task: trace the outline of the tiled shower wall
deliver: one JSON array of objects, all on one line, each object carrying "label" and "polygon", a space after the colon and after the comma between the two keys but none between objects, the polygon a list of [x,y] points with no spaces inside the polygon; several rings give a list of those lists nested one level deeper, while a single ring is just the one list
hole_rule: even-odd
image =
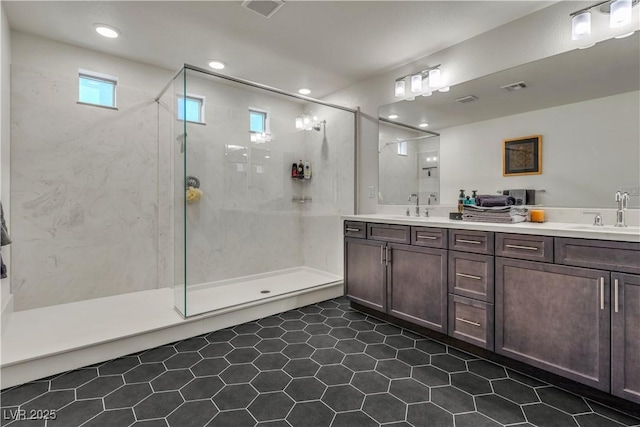
[{"label": "tiled shower wall", "polygon": [[[160,141],[167,141],[167,129],[158,126],[158,115],[168,114],[152,100],[171,77],[171,72],[87,50],[15,32],[12,36],[12,72],[11,181],[13,256],[11,262],[12,286],[16,310],[21,310],[166,286],[169,281],[158,275],[158,230],[167,223],[158,204],[159,189],[158,175],[160,156],[167,158],[162,164],[168,165],[168,155],[159,152]],[[116,110],[77,104],[79,67],[119,77]]]}]

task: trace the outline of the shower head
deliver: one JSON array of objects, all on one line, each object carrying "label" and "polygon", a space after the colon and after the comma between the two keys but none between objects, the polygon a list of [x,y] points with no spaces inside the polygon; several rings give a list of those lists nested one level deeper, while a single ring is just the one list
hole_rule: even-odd
[{"label": "shower head", "polygon": [[312,129],[316,131],[320,131],[321,129],[321,124],[325,126],[326,128],[326,120],[324,120],[317,123],[317,124],[312,127]]}]

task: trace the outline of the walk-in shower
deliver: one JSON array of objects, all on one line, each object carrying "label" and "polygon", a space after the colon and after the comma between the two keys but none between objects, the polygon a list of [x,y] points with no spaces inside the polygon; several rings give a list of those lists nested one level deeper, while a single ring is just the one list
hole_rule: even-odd
[{"label": "walk-in shower", "polygon": [[[299,293],[321,287],[342,285],[341,214],[354,212],[354,161],[356,111],[185,65],[158,97],[159,104],[171,112],[171,194],[169,198],[173,241],[173,262],[167,262],[174,285],[176,309],[185,317]],[[302,115],[315,119],[310,132],[296,128],[296,118]]]}]

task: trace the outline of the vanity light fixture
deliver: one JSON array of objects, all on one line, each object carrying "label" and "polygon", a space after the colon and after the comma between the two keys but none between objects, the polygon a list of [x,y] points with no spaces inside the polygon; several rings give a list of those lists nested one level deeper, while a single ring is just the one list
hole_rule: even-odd
[{"label": "vanity light fixture", "polygon": [[632,0],[615,0],[610,3],[610,28],[616,28],[624,26],[631,22],[632,12]]},{"label": "vanity light fixture", "polygon": [[404,77],[395,81],[395,96],[398,97],[404,97],[405,95],[405,84]]},{"label": "vanity light fixture", "polygon": [[97,33],[104,37],[109,38],[115,38],[119,37],[120,31],[113,27],[103,24],[95,24],[94,26]]},{"label": "vanity light fixture", "polygon": [[572,39],[577,40],[581,39],[587,36],[591,33],[591,11],[586,11],[576,15],[572,17]]},{"label": "vanity light fixture", "polygon": [[[439,65],[425,69],[419,72],[413,73],[397,78],[394,83],[394,91],[395,97],[404,98],[408,101],[414,100],[416,96],[420,95],[425,96],[431,96],[432,91],[438,90],[444,92],[448,90],[448,86],[442,76],[439,63]],[[407,85],[406,80],[409,80],[409,87],[407,92]]]},{"label": "vanity light fixture", "polygon": [[[591,11],[597,7],[599,11],[606,14],[610,14],[609,23],[610,28],[619,28],[628,25],[632,19],[632,8],[638,4],[640,0],[605,0],[579,10],[570,14],[572,29],[572,40],[579,40],[591,35]],[[626,33],[621,35],[625,37]]]},{"label": "vanity light fixture", "polygon": [[302,116],[295,119],[295,126],[296,130],[309,130],[307,131],[313,130],[320,131],[320,124],[326,125],[326,120],[320,121],[317,116],[312,116],[309,114],[303,114]]},{"label": "vanity light fixture", "polygon": [[220,60],[216,60],[218,59],[214,60],[210,60],[208,63],[209,67],[216,70],[221,70],[225,68],[226,67],[226,63]]}]

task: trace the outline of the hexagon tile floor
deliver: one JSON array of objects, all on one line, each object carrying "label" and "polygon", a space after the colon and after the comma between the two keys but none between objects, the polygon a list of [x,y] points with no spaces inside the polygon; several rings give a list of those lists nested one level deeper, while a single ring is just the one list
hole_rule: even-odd
[{"label": "hexagon tile floor", "polygon": [[[124,427],[129,426],[161,427],[246,426],[406,426],[573,426],[577,427],[638,426],[639,420],[521,374],[352,310],[345,298],[338,298],[241,325],[66,373],[6,390],[1,393],[2,426]],[[41,417],[55,410],[55,420],[16,420],[20,415]]]}]

